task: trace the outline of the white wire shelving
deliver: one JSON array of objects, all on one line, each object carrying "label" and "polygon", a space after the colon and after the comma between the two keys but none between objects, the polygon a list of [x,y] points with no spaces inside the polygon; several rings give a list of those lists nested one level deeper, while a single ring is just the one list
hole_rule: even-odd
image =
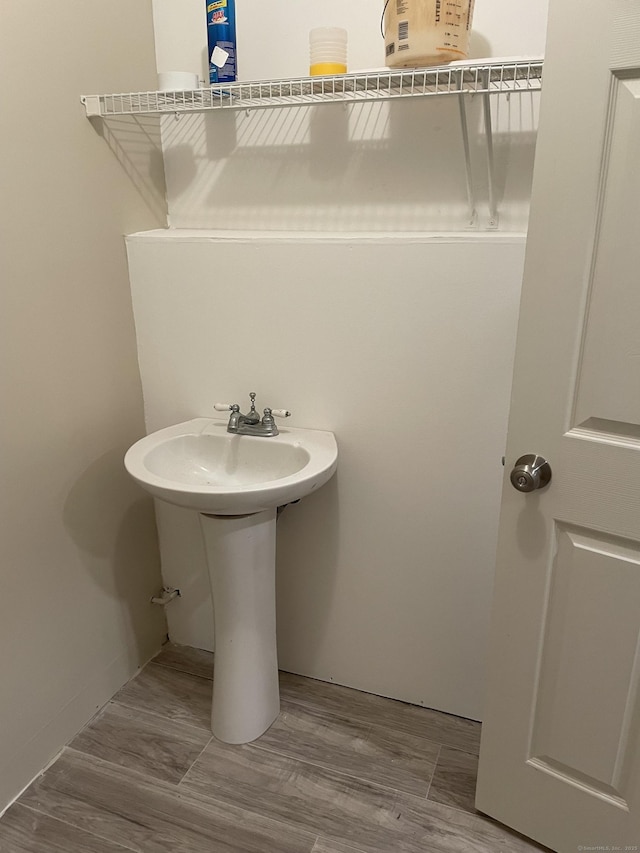
[{"label": "white wire shelving", "polygon": [[242,110],[310,106],[331,103],[353,104],[421,97],[457,96],[465,164],[466,187],[469,209],[469,227],[478,227],[466,108],[467,97],[482,97],[486,144],[489,212],[488,229],[497,229],[498,215],[494,187],[494,166],[491,109],[491,97],[495,95],[515,95],[540,91],[542,87],[543,59],[528,59],[473,61],[420,69],[388,69],[324,77],[301,77],[288,79],[237,82],[184,91],[153,91],[81,96],[88,118],[147,115],[180,115],[224,110]]},{"label": "white wire shelving", "polygon": [[402,98],[433,96],[517,93],[540,90],[541,86],[543,62],[537,59],[506,62],[461,63],[430,68],[374,71],[325,77],[307,77],[232,83],[185,91],[154,91],[82,96],[88,117],[125,115],[204,112],[221,109],[249,109],[304,106],[330,102],[355,103]]}]

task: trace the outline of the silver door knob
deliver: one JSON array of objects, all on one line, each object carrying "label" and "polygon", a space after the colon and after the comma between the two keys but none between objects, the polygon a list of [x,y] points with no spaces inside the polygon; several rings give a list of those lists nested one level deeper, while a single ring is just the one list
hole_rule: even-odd
[{"label": "silver door knob", "polygon": [[510,474],[510,479],[512,484],[518,491],[525,492],[530,492],[544,487],[551,481],[552,473],[549,463],[542,457],[535,454],[528,454],[519,458],[516,463]]}]

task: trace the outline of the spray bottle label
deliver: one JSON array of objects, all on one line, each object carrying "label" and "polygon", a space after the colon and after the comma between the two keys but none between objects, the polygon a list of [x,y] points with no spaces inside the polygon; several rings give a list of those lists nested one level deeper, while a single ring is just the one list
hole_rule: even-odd
[{"label": "spray bottle label", "polygon": [[209,66],[209,80],[210,84],[229,82],[237,80],[236,29],[235,0],[206,0]]}]

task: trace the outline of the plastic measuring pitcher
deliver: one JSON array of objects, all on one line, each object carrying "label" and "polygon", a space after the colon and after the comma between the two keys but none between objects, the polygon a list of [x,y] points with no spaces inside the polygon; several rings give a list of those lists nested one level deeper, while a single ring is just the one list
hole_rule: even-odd
[{"label": "plastic measuring pitcher", "polygon": [[313,29],[309,32],[310,60],[310,76],[344,74],[347,69],[347,30],[337,27],[322,27]]},{"label": "plastic measuring pitcher", "polygon": [[386,0],[383,11],[383,29],[385,37],[385,51],[386,65],[390,67],[416,67],[437,65],[467,58],[473,14],[474,0]]}]

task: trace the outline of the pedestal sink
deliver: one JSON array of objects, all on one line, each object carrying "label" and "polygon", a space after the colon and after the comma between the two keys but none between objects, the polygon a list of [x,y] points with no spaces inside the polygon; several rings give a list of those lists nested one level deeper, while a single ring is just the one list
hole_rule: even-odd
[{"label": "pedestal sink", "polygon": [[337,446],[333,433],[307,429],[281,428],[280,434],[269,438],[227,434],[226,423],[201,417],[151,433],[132,446],[125,456],[125,466],[131,476],[154,497],[198,512],[205,544],[214,609],[215,643],[215,674],[212,708],[212,731],[217,738],[227,743],[246,743],[259,737],[279,715],[279,702],[275,608],[275,552],[277,508],[307,495],[328,481],[337,467]]}]

